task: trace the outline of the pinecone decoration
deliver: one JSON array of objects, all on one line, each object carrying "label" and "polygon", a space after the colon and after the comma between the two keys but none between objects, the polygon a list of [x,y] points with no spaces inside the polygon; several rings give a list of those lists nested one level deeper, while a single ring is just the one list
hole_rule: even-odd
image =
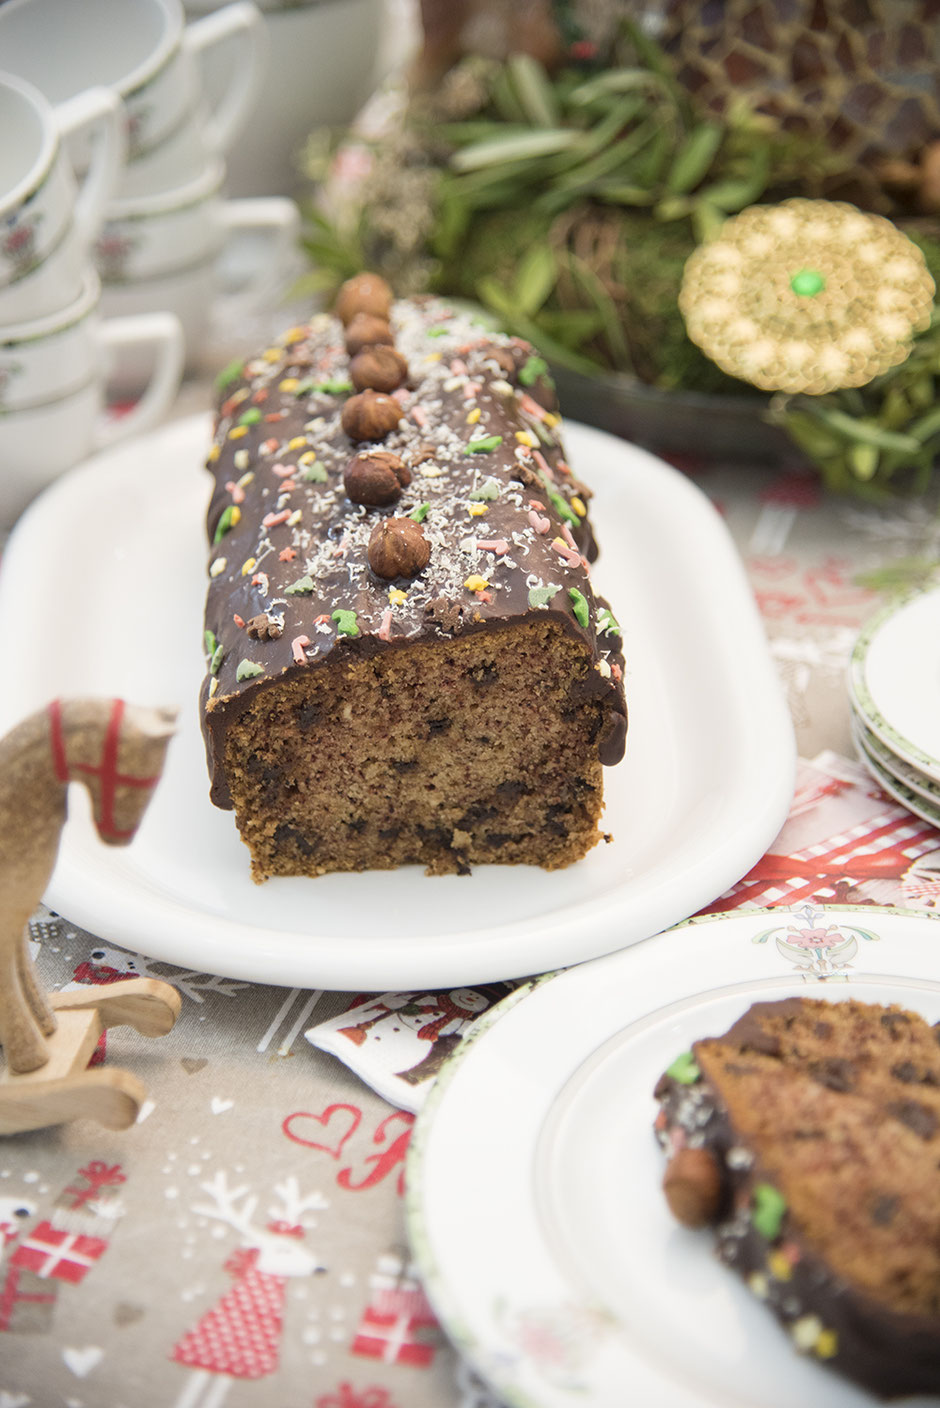
[{"label": "pinecone decoration", "polygon": [[850,200],[867,208],[890,213],[899,207],[938,209],[924,187],[937,184],[926,177],[932,143],[940,143],[940,3],[936,0],[703,0],[637,0],[630,13],[674,60],[679,80],[702,106],[721,113],[739,96],[776,119],[786,130],[813,135],[848,162],[850,170],[823,193]]}]

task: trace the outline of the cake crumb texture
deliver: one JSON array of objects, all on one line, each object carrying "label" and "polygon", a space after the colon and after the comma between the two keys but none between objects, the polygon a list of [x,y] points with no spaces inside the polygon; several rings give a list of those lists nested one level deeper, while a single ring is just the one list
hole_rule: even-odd
[{"label": "cake crumb texture", "polygon": [[[736,1270],[785,1325],[796,1349],[813,1355],[884,1398],[940,1390],[940,1030],[901,1006],[793,998],[754,1005],[721,1037],[700,1039],[659,1080],[656,1132],[671,1162],[664,1188],[677,1216],[715,1225],[718,1255]],[[716,1171],[722,1184],[716,1195],[704,1186]]]},{"label": "cake crumb texture", "polygon": [[433,874],[464,872],[472,862],[533,863],[552,870],[579,858],[600,839],[601,779],[596,740],[604,718],[597,699],[578,702],[571,695],[591,667],[585,652],[548,621],[515,629],[509,650],[498,633],[473,635],[438,646],[421,644],[306,672],[272,690],[260,691],[229,732],[226,745],[226,770],[243,839],[251,850],[255,879],[281,874],[317,875],[336,870],[384,869],[419,862]]}]

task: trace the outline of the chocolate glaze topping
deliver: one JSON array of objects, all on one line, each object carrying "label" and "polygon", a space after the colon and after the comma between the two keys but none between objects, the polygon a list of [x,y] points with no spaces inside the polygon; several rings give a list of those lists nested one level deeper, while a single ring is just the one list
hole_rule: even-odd
[{"label": "chocolate glaze topping", "polygon": [[[591,495],[564,460],[554,393],[544,364],[526,343],[489,332],[437,299],[396,303],[389,319],[396,349],[408,361],[408,381],[392,394],[403,414],[394,428],[374,441],[352,440],[342,427],[342,409],[354,393],[342,324],[326,313],[288,332],[260,354],[224,375],[208,467],[216,479],[206,522],[211,543],[206,621],[207,675],[202,694],[202,715],[215,805],[232,806],[221,769],[222,731],[255,693],[291,673],[343,655],[357,657],[466,631],[498,629],[543,611],[587,644],[595,662],[578,698],[598,697],[610,705],[598,745],[601,762],[615,764],[623,755],[626,727],[620,636],[610,610],[591,590],[588,564],[597,554],[586,510]],[[414,517],[430,548],[428,565],[416,574],[389,581],[372,572],[367,552],[374,528],[384,518]],[[396,502],[379,507],[351,501],[343,484],[350,459],[369,450],[389,451],[409,470]],[[263,614],[272,629],[246,629]]]}]

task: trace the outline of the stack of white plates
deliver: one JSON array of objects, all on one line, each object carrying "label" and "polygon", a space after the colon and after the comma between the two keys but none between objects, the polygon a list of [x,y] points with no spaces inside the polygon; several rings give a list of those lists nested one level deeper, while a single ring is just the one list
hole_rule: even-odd
[{"label": "stack of white plates", "polygon": [[861,760],[884,790],[918,816],[940,828],[940,586],[891,603],[868,622],[858,638],[850,661],[849,686],[854,741]]}]

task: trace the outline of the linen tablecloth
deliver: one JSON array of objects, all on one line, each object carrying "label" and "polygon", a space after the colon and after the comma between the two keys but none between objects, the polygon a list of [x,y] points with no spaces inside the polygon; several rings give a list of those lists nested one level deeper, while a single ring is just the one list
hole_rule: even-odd
[{"label": "linen tablecloth", "polygon": [[[133,1070],[150,1091],[140,1122],[126,1132],[110,1133],[87,1121],[0,1142],[0,1408],[328,1408],[495,1408],[495,1400],[448,1346],[411,1264],[402,1215],[404,1161],[414,1116],[382,1099],[336,1057],[309,1044],[303,1032],[347,1009],[360,995],[287,990],[181,970],[120,949],[106,933],[87,935],[62,917],[40,910],[31,926],[40,977],[49,988],[146,973],[173,981],[182,995],[183,1011],[173,1033],[157,1041],[114,1030],[94,1057]],[[827,496],[810,475],[760,465],[680,464],[720,509],[745,563],[794,720],[801,763],[794,812],[774,850],[793,858],[792,866],[760,867],[710,907],[834,900],[934,908],[938,897],[907,874],[913,859],[940,847],[940,834],[880,794],[853,759],[844,676],[849,652],[861,622],[924,561],[940,560],[940,526],[934,501],[875,506]],[[427,999],[428,1031],[458,1033],[452,1010]],[[868,865],[873,847],[898,857],[895,869]]]}]

